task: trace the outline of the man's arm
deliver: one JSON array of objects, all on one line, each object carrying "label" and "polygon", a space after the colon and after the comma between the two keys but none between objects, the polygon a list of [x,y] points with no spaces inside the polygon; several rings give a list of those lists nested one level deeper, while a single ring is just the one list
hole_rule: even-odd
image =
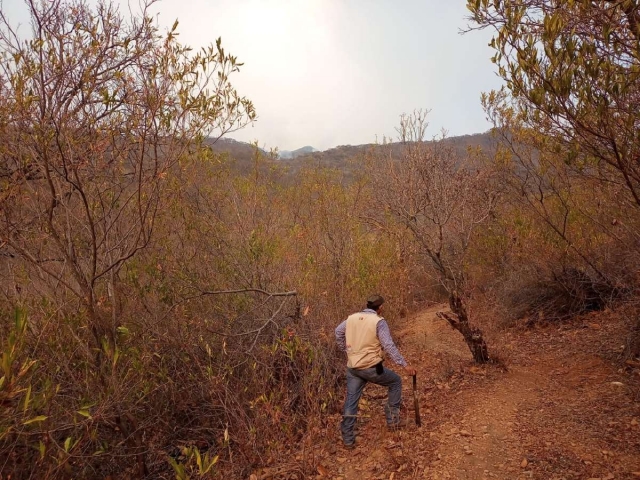
[{"label": "man's arm", "polygon": [[405,372],[409,375],[415,375],[416,372],[414,368],[409,365],[399,351],[393,341],[387,322],[383,319],[377,323],[377,336],[384,350],[395,364],[404,367]]},{"label": "man's arm", "polygon": [[393,362],[403,367],[407,366],[407,363],[397,348],[392,338],[387,322],[383,319],[377,323],[377,336],[384,350]]},{"label": "man's arm", "polygon": [[346,319],[335,329],[336,343],[340,350],[346,352]]}]

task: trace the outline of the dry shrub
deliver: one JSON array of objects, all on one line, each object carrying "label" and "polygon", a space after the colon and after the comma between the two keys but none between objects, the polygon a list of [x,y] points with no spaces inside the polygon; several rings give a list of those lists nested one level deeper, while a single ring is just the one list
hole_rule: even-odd
[{"label": "dry shrub", "polygon": [[539,319],[552,320],[564,320],[583,313],[604,309],[616,296],[614,289],[605,282],[594,279],[582,270],[572,267],[567,267],[557,272],[552,272],[547,278],[533,279],[526,283],[521,282],[508,284],[509,289],[506,293],[505,303],[513,318],[519,319],[527,317],[527,322],[533,322]]},{"label": "dry shrub", "polygon": [[[398,262],[400,246],[397,238],[376,234],[358,218],[366,204],[367,190],[343,190],[336,172],[306,171],[300,181],[283,187],[277,169],[261,157],[247,177],[231,175],[221,159],[206,156],[186,163],[166,181],[172,189],[167,208],[158,215],[155,239],[116,275],[119,302],[115,342],[93,347],[86,314],[63,289],[51,296],[45,284],[17,259],[4,259],[2,267],[8,279],[3,292],[2,339],[17,331],[11,316],[15,303],[22,303],[29,319],[20,332],[19,346],[1,345],[6,359],[11,351],[11,370],[16,381],[0,387],[0,472],[18,479],[38,474],[41,478],[73,478],[164,476],[238,478],[248,476],[254,467],[276,460],[279,453],[327,420],[326,412],[338,410],[342,400],[344,357],[335,347],[333,328],[375,291],[389,299],[391,321],[407,306],[412,264]],[[216,189],[214,179],[226,176],[227,190]],[[98,301],[109,304],[107,292]]]},{"label": "dry shrub", "polygon": [[[295,442],[306,432],[309,422],[321,419],[323,413],[336,408],[337,396],[333,394],[339,374],[334,348],[307,328],[294,301],[290,299],[281,316],[273,317],[274,325],[257,335],[229,338],[206,334],[207,326],[203,319],[178,313],[155,327],[147,323],[123,329],[117,351],[104,352],[109,365],[107,370],[96,369],[91,356],[87,357],[81,343],[69,337],[70,319],[56,318],[57,328],[34,335],[39,319],[19,313],[2,349],[5,381],[0,390],[2,406],[0,448],[3,458],[0,471],[16,478],[29,478],[37,468],[40,478],[92,478],[111,475],[156,476],[167,474],[171,457],[179,469],[189,464],[182,447],[189,447],[218,460],[208,474],[239,477],[248,475],[252,467],[265,463],[265,456],[278,450],[285,439]],[[280,306],[261,306],[272,315]],[[246,353],[255,340],[256,350]]]},{"label": "dry shrub", "polygon": [[[562,203],[551,193],[543,202],[528,204],[517,198],[514,191],[508,191],[497,216],[479,232],[474,241],[469,264],[470,276],[477,292],[501,305],[503,323],[507,327],[520,319],[529,325],[541,320],[550,321],[566,320],[580,314],[604,309],[632,296],[637,284],[637,269],[631,267],[640,261],[633,233],[611,232],[603,223],[608,212],[601,206],[601,211],[594,212],[584,193],[587,187],[577,179],[573,188],[582,194],[571,198],[576,204]],[[597,202],[613,201],[604,194]]]}]

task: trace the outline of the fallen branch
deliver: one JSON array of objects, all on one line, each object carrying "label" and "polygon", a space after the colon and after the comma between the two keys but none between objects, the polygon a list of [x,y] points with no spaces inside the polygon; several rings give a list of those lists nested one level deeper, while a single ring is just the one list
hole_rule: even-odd
[{"label": "fallen branch", "polygon": [[198,295],[193,296],[186,299],[185,300],[196,298],[209,295],[237,294],[240,293],[260,293],[267,296],[272,297],[293,296],[297,296],[297,291],[283,292],[269,292],[261,289],[251,288],[245,289],[230,290],[210,291],[203,291]]},{"label": "fallen branch", "polygon": [[160,320],[164,320],[174,309],[184,303],[194,299],[212,295],[224,295],[248,293],[259,293],[265,295],[269,298],[274,297],[284,297],[297,296],[297,291],[281,292],[269,292],[262,289],[254,288],[246,288],[244,289],[210,291],[202,291],[198,294],[185,297],[172,305],[163,316]]}]

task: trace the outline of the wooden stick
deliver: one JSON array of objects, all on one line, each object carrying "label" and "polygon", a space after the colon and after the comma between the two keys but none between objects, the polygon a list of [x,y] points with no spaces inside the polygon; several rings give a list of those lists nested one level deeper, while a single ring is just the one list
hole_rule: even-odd
[{"label": "wooden stick", "polygon": [[415,418],[415,422],[418,427],[421,427],[421,421],[419,407],[419,402],[417,388],[417,375],[414,374],[412,378],[413,391],[414,403]]}]

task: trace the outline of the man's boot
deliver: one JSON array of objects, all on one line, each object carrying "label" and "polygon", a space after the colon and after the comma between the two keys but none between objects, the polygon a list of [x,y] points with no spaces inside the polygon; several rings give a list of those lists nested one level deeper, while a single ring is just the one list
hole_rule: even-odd
[{"label": "man's boot", "polygon": [[393,431],[404,427],[408,424],[407,420],[400,420],[400,409],[396,407],[390,407],[387,403],[385,406],[385,412],[387,423],[387,428]]}]

